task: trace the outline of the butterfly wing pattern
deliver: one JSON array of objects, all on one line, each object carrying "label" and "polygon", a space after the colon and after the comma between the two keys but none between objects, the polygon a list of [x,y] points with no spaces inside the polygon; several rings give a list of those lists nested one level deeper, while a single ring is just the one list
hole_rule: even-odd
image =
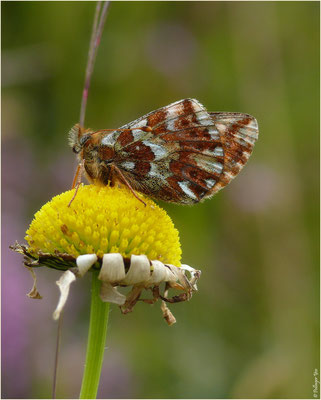
[{"label": "butterfly wing pattern", "polygon": [[230,182],[240,171],[247,161],[253,149],[254,144],[258,137],[258,126],[255,118],[247,114],[219,112],[207,112],[204,106],[194,99],[184,99],[154,111],[110,133],[105,133],[101,140],[101,146],[105,146],[105,150],[113,149],[113,163],[134,189],[155,198],[170,202],[190,205],[210,197]]}]

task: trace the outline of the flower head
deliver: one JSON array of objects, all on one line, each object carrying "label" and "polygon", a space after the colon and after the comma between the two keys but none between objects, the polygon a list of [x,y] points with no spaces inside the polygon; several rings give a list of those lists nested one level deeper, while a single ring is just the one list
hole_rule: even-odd
[{"label": "flower head", "polygon": [[53,253],[57,251],[75,256],[94,253],[99,257],[107,253],[119,253],[125,257],[129,257],[133,254],[138,255],[145,254],[149,259],[156,260],[180,266],[181,250],[178,232],[166,212],[145,196],[146,207],[140,202],[125,188],[91,185],[86,185],[79,188],[77,195],[69,208],[69,202],[73,195],[73,191],[68,191],[56,196],[42,207],[36,214],[28,230],[25,238],[30,246],[30,251],[36,253],[40,250],[45,253]]},{"label": "flower head", "polygon": [[[175,302],[189,299],[196,288],[196,281],[201,273],[186,265],[181,265],[181,250],[178,233],[167,213],[148,198],[142,197],[146,205],[136,199],[127,188],[91,185],[79,187],[77,195],[69,207],[70,200],[75,193],[71,190],[56,196],[42,207],[35,215],[25,237],[30,247],[16,244],[13,249],[27,256],[25,266],[32,267],[43,265],[67,271],[57,283],[61,291],[61,298],[53,317],[58,318],[67,298],[70,284],[78,276],[82,276],[91,269],[100,269],[99,278],[102,282],[101,291],[102,300],[116,303],[121,306],[122,313],[130,312],[144,289],[152,289],[153,299],[144,299],[145,302],[152,303],[161,297],[164,316],[170,324],[174,322],[174,318],[163,301]],[[117,286],[132,286],[132,291],[126,296],[117,291]],[[169,288],[174,288],[184,292],[170,299],[167,298]],[[40,298],[35,286],[29,296]],[[161,295],[159,285],[165,281],[165,292]]]}]

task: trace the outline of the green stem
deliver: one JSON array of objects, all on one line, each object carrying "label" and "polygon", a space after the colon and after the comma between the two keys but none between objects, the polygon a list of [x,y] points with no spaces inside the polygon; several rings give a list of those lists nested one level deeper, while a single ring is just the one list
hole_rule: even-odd
[{"label": "green stem", "polygon": [[100,378],[107,333],[107,327],[109,308],[109,303],[102,302],[99,296],[99,292],[101,283],[98,279],[98,272],[94,271],[92,275],[91,305],[90,316],[89,330],[87,348],[86,360],[83,378],[80,395],[80,399],[96,399]]}]

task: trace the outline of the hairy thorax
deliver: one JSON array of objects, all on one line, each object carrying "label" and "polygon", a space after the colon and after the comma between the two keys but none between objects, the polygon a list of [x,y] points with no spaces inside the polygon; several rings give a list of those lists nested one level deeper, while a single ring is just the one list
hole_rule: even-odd
[{"label": "hairy thorax", "polygon": [[113,186],[114,182],[114,171],[112,162],[114,157],[114,150],[110,147],[100,145],[100,146],[94,144],[90,142],[85,145],[83,150],[80,155],[80,159],[84,160],[84,166],[85,172],[89,182],[94,183],[98,183],[106,185],[110,182]]}]

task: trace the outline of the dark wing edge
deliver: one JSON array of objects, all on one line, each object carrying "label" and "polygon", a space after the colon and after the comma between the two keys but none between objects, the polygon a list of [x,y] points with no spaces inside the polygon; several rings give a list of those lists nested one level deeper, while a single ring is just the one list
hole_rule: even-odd
[{"label": "dark wing edge", "polygon": [[257,120],[252,116],[248,114],[223,112],[209,112],[210,115],[221,137],[224,154],[224,168],[220,179],[209,193],[204,196],[204,198],[210,197],[230,183],[239,173],[247,162],[252,152],[259,133]]}]

